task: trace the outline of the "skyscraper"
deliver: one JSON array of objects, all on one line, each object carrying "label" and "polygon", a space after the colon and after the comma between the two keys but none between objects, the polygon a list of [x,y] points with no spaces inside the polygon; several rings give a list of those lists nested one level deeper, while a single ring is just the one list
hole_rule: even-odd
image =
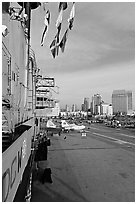
[{"label": "skyscraper", "polygon": [[67,104],[65,108],[66,112],[69,112],[70,110],[70,108]]},{"label": "skyscraper", "polygon": [[132,91],[127,91],[128,103],[128,110],[132,110],[133,109],[132,102]]},{"label": "skyscraper", "polygon": [[89,107],[89,98],[84,98],[84,111],[88,111]]},{"label": "skyscraper", "polygon": [[72,107],[72,112],[74,112],[78,109],[77,108],[76,104],[73,104]]},{"label": "skyscraper", "polygon": [[98,114],[99,112],[98,107],[100,106],[102,99],[101,95],[99,94],[94,94],[94,96],[92,96],[92,105],[91,109],[93,114]]},{"label": "skyscraper", "polygon": [[124,113],[128,113],[128,111],[132,110],[132,91],[120,90],[114,90],[112,94],[112,100],[113,112],[114,114],[118,112]]},{"label": "skyscraper", "polygon": [[84,111],[85,109],[85,105],[83,103],[81,106],[81,110]]}]

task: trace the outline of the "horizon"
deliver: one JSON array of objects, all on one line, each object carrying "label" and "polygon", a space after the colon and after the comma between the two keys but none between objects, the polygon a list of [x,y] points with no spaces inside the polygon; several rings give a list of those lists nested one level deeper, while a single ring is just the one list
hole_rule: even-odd
[{"label": "horizon", "polygon": [[[77,107],[77,109],[81,109],[81,107],[84,102],[84,98],[89,98],[89,105],[91,105],[92,99],[92,97],[94,94],[90,97],[84,97],[81,104],[78,106],[77,103],[67,104],[64,105],[60,105],[60,106],[61,109],[65,109],[65,106],[67,105],[70,107],[68,108],[72,108],[73,105],[76,105]],[[101,95],[101,98],[104,103],[112,105],[112,94],[111,97],[111,102],[105,101],[103,97],[100,93],[94,93],[97,94]],[[132,90],[124,90],[127,91],[131,91],[132,93],[132,108],[133,106],[132,110],[134,111],[135,109],[133,101],[133,94]],[[119,90],[123,90],[125,89],[121,89]],[[113,94],[114,89],[112,92]]]}]

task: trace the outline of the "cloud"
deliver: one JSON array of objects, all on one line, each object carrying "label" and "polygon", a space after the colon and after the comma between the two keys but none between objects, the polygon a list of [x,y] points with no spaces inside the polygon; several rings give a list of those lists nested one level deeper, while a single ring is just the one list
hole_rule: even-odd
[{"label": "cloud", "polygon": [[102,66],[102,68],[100,71],[99,69],[95,70],[82,71],[78,73],[69,73],[55,74],[56,83],[57,83],[60,88],[60,92],[59,97],[61,104],[65,105],[66,104],[72,104],[76,101],[80,108],[80,105],[85,96],[90,98],[96,93],[101,93],[102,97],[105,102],[111,103],[111,98],[113,90],[117,89],[121,89],[132,90],[134,95],[135,91],[135,72],[134,63],[125,63],[125,64],[109,66]]},{"label": "cloud", "polygon": [[[74,28],[69,34],[65,52],[64,54],[60,53],[59,58],[60,59],[56,59],[56,64],[49,58],[45,59],[45,63],[49,63],[49,69],[55,72],[75,72],[83,70],[93,69],[98,67],[99,68],[103,65],[115,64],[122,63],[134,60],[135,50],[135,41],[134,18],[134,4],[130,3],[78,3],[75,22],[74,20]],[[39,61],[40,65],[44,64],[44,58]]]},{"label": "cloud", "polygon": [[[63,103],[81,103],[84,97],[89,97],[93,94],[98,92],[104,96],[104,100],[110,101],[113,89],[130,89],[134,90],[135,83],[134,79],[135,71],[135,3],[131,2],[100,2],[81,2],[83,3],[76,2],[76,12],[73,29],[69,33],[64,54],[60,52],[58,58],[53,59],[49,49],[49,45],[56,33],[55,22],[57,15],[57,4],[52,3],[51,8],[51,23],[48,34],[45,40],[45,44],[43,48],[40,47],[40,41],[43,25],[42,17],[40,17],[41,13],[37,9],[37,14],[33,23],[32,32],[34,31],[34,35],[32,35],[32,47],[36,53],[38,67],[42,70],[43,75],[53,76],[61,88],[61,92],[59,97]],[[64,12],[63,25],[61,36],[62,36],[67,26],[67,20],[71,6],[69,2],[69,10]]]}]

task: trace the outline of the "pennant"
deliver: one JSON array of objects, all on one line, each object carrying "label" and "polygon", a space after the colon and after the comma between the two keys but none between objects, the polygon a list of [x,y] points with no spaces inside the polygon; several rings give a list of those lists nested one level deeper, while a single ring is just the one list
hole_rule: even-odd
[{"label": "pennant", "polygon": [[58,54],[59,50],[59,39],[58,32],[57,34],[54,38],[54,39],[51,44],[50,47],[51,52],[53,56],[54,59]]},{"label": "pennant", "polygon": [[46,35],[46,34],[48,31],[48,29],[50,21],[50,14],[49,10],[47,10],[44,21],[45,26],[43,32],[41,42],[41,46],[43,46]]},{"label": "pennant", "polygon": [[68,26],[70,30],[73,28],[73,24],[75,13],[75,3],[73,1],[73,5],[71,10],[69,19],[68,20]]},{"label": "pennant", "polygon": [[56,54],[58,57],[59,51],[59,31],[60,33],[59,29],[56,36]]},{"label": "pennant", "polygon": [[64,52],[66,43],[68,37],[68,33],[69,29],[68,28],[65,32],[63,37],[59,45],[62,51],[63,52]]},{"label": "pennant", "polygon": [[62,22],[63,10],[62,8],[61,10],[58,17],[56,22],[57,32],[57,43],[59,43],[59,37],[61,29]]},{"label": "pennant", "polygon": [[43,2],[43,10],[46,11],[46,4],[48,4],[48,2]]},{"label": "pennant", "polygon": [[59,13],[61,9],[62,10],[63,7],[63,10],[67,9],[67,2],[60,2],[59,5]]},{"label": "pennant", "polygon": [[62,22],[63,10],[62,8],[59,13],[59,15],[56,22],[56,27],[58,28]]},{"label": "pennant", "polygon": [[2,36],[5,37],[6,37],[6,36],[9,32],[7,26],[6,25],[2,25]]}]

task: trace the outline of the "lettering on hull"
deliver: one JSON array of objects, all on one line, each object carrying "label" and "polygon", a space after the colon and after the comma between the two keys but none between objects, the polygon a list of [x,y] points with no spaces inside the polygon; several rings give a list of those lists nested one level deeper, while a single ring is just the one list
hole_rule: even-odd
[{"label": "lettering on hull", "polygon": [[26,131],[23,137],[19,138],[7,151],[10,151],[7,153],[6,151],[5,154],[3,157],[3,166],[2,171],[3,169],[2,182],[2,201],[4,202],[13,200],[15,196],[18,186],[22,177],[23,173],[28,161],[31,151],[31,134],[28,132],[30,131]]}]

